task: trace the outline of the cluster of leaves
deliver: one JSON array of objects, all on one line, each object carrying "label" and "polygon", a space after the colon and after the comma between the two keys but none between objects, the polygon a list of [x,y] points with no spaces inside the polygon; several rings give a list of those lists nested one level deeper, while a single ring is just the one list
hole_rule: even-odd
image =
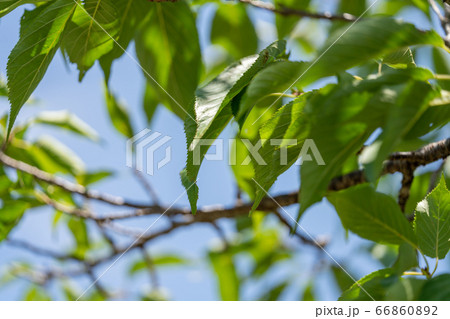
[{"label": "cluster of leaves", "polygon": [[[393,266],[368,275],[344,292],[341,299],[449,299],[449,290],[434,288],[448,285],[448,275],[433,278],[426,256],[439,260],[445,257],[450,247],[450,196],[443,178],[429,195],[424,184],[430,173],[418,176],[413,184],[405,212],[416,214],[412,225],[392,197],[376,190],[383,164],[391,152],[415,149],[436,139],[450,118],[450,82],[440,81],[437,73],[449,74],[450,69],[443,39],[433,30],[424,31],[411,24],[397,20],[393,16],[409,5],[430,18],[428,4],[423,1],[385,1],[375,9],[387,16],[367,16],[349,27],[341,22],[318,26],[314,21],[302,21],[302,31],[297,28],[300,18],[276,16],[275,25],[279,39],[255,55],[259,44],[256,31],[244,5],[218,2],[211,27],[210,42],[227,50],[224,59],[207,68],[203,65],[196,23],[196,13],[203,7],[204,1],[167,3],[125,0],[87,0],[17,1],[0,1],[0,18],[24,3],[33,3],[34,7],[22,16],[19,40],[9,56],[7,68],[7,90],[0,87],[0,94],[7,95],[11,104],[9,122],[2,118],[3,138],[10,134],[14,137],[5,150],[8,155],[53,174],[68,174],[85,186],[108,176],[109,172],[86,172],[77,157],[53,140],[28,142],[24,138],[27,126],[38,124],[56,125],[92,139],[96,135],[75,117],[66,113],[48,113],[38,116],[25,125],[12,128],[18,113],[42,79],[58,48],[66,60],[77,65],[80,82],[97,60],[108,84],[113,62],[124,54],[134,59],[126,50],[133,40],[138,63],[146,79],[143,107],[149,122],[158,105],[162,105],[184,120],[188,150],[186,167],[181,173],[182,182],[187,190],[192,212],[196,213],[199,190],[195,182],[201,166],[192,159],[198,151],[202,160],[209,149],[199,141],[217,139],[230,122],[237,123],[235,150],[238,162],[232,167],[238,185],[254,203],[253,212],[280,175],[297,162],[302,147],[312,139],[327,165],[322,166],[313,161],[305,161],[301,167],[298,221],[310,206],[326,198],[333,204],[345,229],[374,242],[399,246],[398,260]],[[232,259],[244,251],[254,258],[256,265],[251,277],[263,273],[279,260],[289,257],[272,233],[261,235],[254,229],[251,238],[220,253],[210,252],[210,260],[218,275],[223,299],[239,299],[240,279]],[[45,203],[41,196],[47,196],[68,206],[78,206],[71,195],[56,188],[37,189],[38,183],[28,176],[19,173],[15,182],[1,169],[2,213],[0,217],[0,239],[4,239],[26,210]],[[113,125],[127,138],[135,134],[126,111],[107,87],[106,102]],[[327,191],[332,178],[363,168],[369,183],[333,193]],[[73,219],[68,224],[77,242],[76,256],[84,257],[88,238],[84,221]],[[365,0],[339,1],[337,13],[363,14],[368,7]],[[417,46],[431,46],[434,71],[416,66]],[[313,1],[297,0],[275,0],[275,6],[311,10],[315,5]],[[426,276],[427,280],[401,277],[404,272],[419,267],[419,254],[428,265],[418,273]],[[308,61],[294,61],[286,50],[288,36],[290,49],[300,49],[314,57]],[[259,143],[261,157],[253,158],[246,146]],[[269,299],[277,299],[288,283],[283,283],[271,292]],[[330,33],[325,43],[318,43],[313,35],[321,32]],[[297,144],[271,145],[273,139],[296,140]],[[280,162],[280,155],[287,151],[287,163]],[[141,262],[133,266],[134,272],[144,268]],[[406,287],[414,286],[414,295],[407,294]],[[371,137],[371,143],[360,152]],[[259,165],[260,158],[268,165]]]}]

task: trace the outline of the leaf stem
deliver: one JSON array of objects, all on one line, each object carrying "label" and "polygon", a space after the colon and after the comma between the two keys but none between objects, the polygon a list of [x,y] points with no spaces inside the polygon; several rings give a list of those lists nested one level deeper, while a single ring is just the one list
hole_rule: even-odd
[{"label": "leaf stem", "polygon": [[448,74],[435,74],[434,77],[437,80],[450,80],[450,75]]},{"label": "leaf stem", "polygon": [[421,272],[404,272],[403,275],[408,276],[420,276],[425,275]]}]

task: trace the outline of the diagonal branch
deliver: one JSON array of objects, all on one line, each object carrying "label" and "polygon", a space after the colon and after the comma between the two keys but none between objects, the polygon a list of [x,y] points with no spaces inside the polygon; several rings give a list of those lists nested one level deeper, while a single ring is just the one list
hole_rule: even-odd
[{"label": "diagonal branch", "polygon": [[247,4],[251,6],[285,16],[294,16],[311,18],[316,19],[322,19],[334,21],[338,21],[353,22],[357,20],[357,17],[347,13],[340,15],[334,15],[328,12],[320,13],[314,13],[303,10],[294,9],[283,6],[277,6],[277,7],[270,3],[262,1],[254,0],[239,0],[239,2]]}]

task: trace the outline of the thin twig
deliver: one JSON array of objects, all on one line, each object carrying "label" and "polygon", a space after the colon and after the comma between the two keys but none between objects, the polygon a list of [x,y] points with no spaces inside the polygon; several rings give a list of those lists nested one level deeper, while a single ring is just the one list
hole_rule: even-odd
[{"label": "thin twig", "polygon": [[160,204],[158,196],[156,192],[152,186],[141,172],[135,169],[133,169],[133,173],[136,177],[139,182],[147,193],[155,206],[160,206]]},{"label": "thin twig", "polygon": [[143,245],[140,248],[143,259],[147,267],[149,274],[152,287],[153,290],[158,290],[159,288],[159,279],[156,270],[153,260],[148,252]]}]

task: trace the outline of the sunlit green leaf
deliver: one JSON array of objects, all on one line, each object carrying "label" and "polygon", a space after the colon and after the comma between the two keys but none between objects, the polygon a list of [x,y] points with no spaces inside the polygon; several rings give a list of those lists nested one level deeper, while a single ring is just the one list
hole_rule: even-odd
[{"label": "sunlit green leaf", "polygon": [[239,59],[245,56],[252,55],[257,51],[258,43],[257,35],[252,23],[247,14],[246,7],[242,4],[228,3],[224,3],[219,5],[213,20],[211,30],[211,43],[223,46],[235,59]]},{"label": "sunlit green leaf", "polygon": [[431,257],[442,259],[446,256],[450,248],[450,193],[446,186],[445,178],[442,176],[439,184],[432,192],[428,194],[426,198],[417,205],[414,226],[420,248],[422,252]]},{"label": "sunlit green leaf", "polygon": [[233,64],[223,71],[219,76],[203,87],[197,90],[195,102],[190,112],[190,116],[186,117],[185,128],[187,138],[188,154],[186,169],[182,171],[181,176],[183,185],[187,188],[192,211],[196,213],[196,204],[198,197],[198,188],[195,184],[200,165],[199,163],[194,163],[193,153],[198,151],[199,155],[200,163],[208,149],[206,145],[201,146],[200,140],[211,139],[216,139],[232,117],[232,110],[229,105],[233,98],[240,93],[253,77],[265,66],[270,63],[278,56],[284,53],[285,47],[284,41],[273,43],[258,55],[247,57]]},{"label": "sunlit green leaf", "polygon": [[74,12],[77,5],[73,0],[57,0],[46,5],[40,6],[31,11],[26,11],[22,20],[19,41],[9,55],[7,67],[9,98],[11,105],[8,130],[10,131],[21,108],[31,95],[42,79],[59,46],[61,37],[69,20]]},{"label": "sunlit green leaf", "polygon": [[389,196],[381,193],[377,193],[370,185],[365,184],[347,189],[342,191],[330,193],[327,197],[334,206],[342,222],[343,226],[361,237],[374,241],[382,243],[400,244],[405,242],[416,248],[416,238],[412,228],[402,213],[397,203]]},{"label": "sunlit green leaf", "polygon": [[136,53],[145,75],[157,94],[157,99],[182,119],[184,119],[191,103],[199,80],[201,68],[201,55],[194,15],[186,2],[180,1],[174,3],[169,2],[157,3],[152,3],[151,8],[135,39]]},{"label": "sunlit green leaf", "polygon": [[[114,42],[113,37],[117,36],[120,28],[119,13],[116,0],[85,0],[82,5],[77,2],[75,13],[69,22],[63,37],[62,48],[72,63],[76,63],[79,71],[79,80],[81,81],[88,70],[92,67],[96,60],[108,53],[114,48]],[[68,0],[73,3],[73,0]]]}]

